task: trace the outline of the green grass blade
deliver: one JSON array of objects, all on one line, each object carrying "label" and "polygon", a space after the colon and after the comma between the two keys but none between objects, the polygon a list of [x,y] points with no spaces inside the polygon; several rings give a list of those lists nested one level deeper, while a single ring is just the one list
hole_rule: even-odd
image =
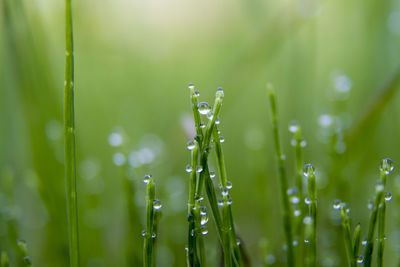
[{"label": "green grass blade", "polygon": [[315,169],[311,164],[307,164],[304,168],[304,174],[308,179],[308,190],[310,203],[309,204],[309,215],[311,219],[311,224],[312,226],[309,241],[310,248],[309,249],[308,266],[315,267],[317,264],[317,203],[316,182]]},{"label": "green grass blade", "polygon": [[276,98],[274,90],[272,85],[268,84],[269,97],[271,109],[271,113],[273,130],[273,135],[275,143],[275,147],[277,159],[278,168],[280,185],[282,206],[283,206],[283,223],[286,241],[287,249],[287,261],[289,266],[295,266],[294,254],[293,247],[292,224],[291,211],[291,207],[287,195],[288,185],[284,163],[284,159],[281,151],[279,133],[278,123],[276,102]]},{"label": "green grass blade", "polygon": [[379,222],[378,227],[378,245],[377,266],[379,267],[383,267],[384,260],[384,256],[385,238],[385,230],[386,210],[386,204],[384,200],[383,203],[380,204],[378,213],[379,213],[378,217]]},{"label": "green grass blade", "polygon": [[340,206],[340,214],[342,221],[342,225],[344,240],[346,250],[346,254],[348,259],[348,263],[350,267],[354,267],[355,265],[355,261],[353,249],[353,245],[351,237],[350,219],[349,216],[350,209],[348,208],[347,203],[342,203]]},{"label": "green grass blade", "polygon": [[357,224],[354,230],[353,239],[353,259],[357,262],[359,255],[360,246],[361,236],[361,225],[359,224]]},{"label": "green grass blade", "polygon": [[76,175],[76,157],[75,134],[74,94],[74,64],[72,16],[71,0],[65,0],[66,30],[65,71],[64,94],[64,151],[66,190],[66,192],[69,233],[70,266],[75,267],[79,266],[79,243],[78,220],[77,194]]},{"label": "green grass blade", "polygon": [[298,242],[296,253],[296,261],[299,266],[303,266],[304,256],[304,225],[303,221],[304,219],[305,209],[303,187],[303,147],[305,144],[302,138],[301,133],[301,128],[297,121],[291,123],[289,127],[289,131],[293,133],[293,137],[292,141],[296,142],[295,143],[295,150],[296,172],[296,187],[298,191],[298,198],[300,199],[299,206],[300,214],[295,220],[295,238]]},{"label": "green grass blade", "polygon": [[146,175],[143,181],[147,184],[146,197],[146,229],[143,234],[144,238],[143,261],[143,267],[154,267],[154,260],[153,262],[154,257],[153,252],[154,254],[154,239],[153,234],[155,234],[154,230],[155,226],[155,214],[154,210],[155,192],[155,186],[153,181],[150,175]]}]

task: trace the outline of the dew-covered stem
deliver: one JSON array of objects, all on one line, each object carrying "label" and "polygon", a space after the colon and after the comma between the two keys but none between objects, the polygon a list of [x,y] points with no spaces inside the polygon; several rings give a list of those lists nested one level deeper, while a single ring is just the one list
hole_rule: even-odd
[{"label": "dew-covered stem", "polygon": [[156,233],[155,232],[155,212],[154,208],[155,194],[155,186],[153,180],[150,175],[146,175],[143,181],[147,184],[146,197],[146,229],[143,235],[144,239],[143,260],[143,267],[152,267],[155,265],[154,260],[154,242]]},{"label": "dew-covered stem", "polygon": [[224,191],[222,191],[228,193],[227,196],[224,192],[223,198],[223,213],[224,219],[226,216],[226,223],[225,227],[228,227],[229,231],[229,237],[230,247],[232,248],[233,252],[234,261],[238,267],[243,265],[242,261],[241,252],[239,246],[237,242],[235,227],[233,217],[231,204],[231,200],[229,200],[229,193],[231,185],[230,186],[228,182],[227,175],[222,147],[217,127],[215,127],[213,133],[216,154],[218,169],[222,187]]},{"label": "dew-covered stem", "polygon": [[342,203],[340,206],[340,214],[342,222],[343,235],[347,258],[348,258],[348,263],[350,267],[354,267],[355,266],[354,249],[352,240],[351,235],[351,230],[349,214],[350,210],[347,205],[347,203]]},{"label": "dew-covered stem", "polygon": [[361,225],[359,224],[357,224],[354,230],[353,239],[353,260],[354,258],[356,263],[357,262],[359,255],[360,246],[361,240]]},{"label": "dew-covered stem", "polygon": [[296,187],[298,191],[298,197],[300,200],[299,205],[300,215],[296,217],[295,224],[295,240],[300,241],[297,247],[296,256],[296,262],[299,266],[303,266],[304,254],[304,243],[301,241],[304,240],[304,224],[303,222],[305,210],[304,200],[303,185],[303,147],[305,146],[305,142],[301,135],[301,128],[298,122],[294,121],[289,125],[289,130],[293,135],[292,143],[295,148],[296,176]]},{"label": "dew-covered stem", "polygon": [[19,239],[15,242],[17,242],[17,246],[19,250],[19,252],[22,257],[23,266],[29,267],[32,266],[32,261],[30,257],[28,252],[27,245],[26,241],[22,239]]},{"label": "dew-covered stem", "polygon": [[197,237],[196,229],[196,225],[195,202],[195,194],[197,179],[197,175],[196,168],[198,160],[198,142],[194,139],[194,147],[191,153],[191,167],[189,187],[189,192],[188,215],[189,226],[188,237],[188,251],[187,256],[188,256],[187,260],[189,266],[199,266],[199,259],[197,254],[196,243],[196,235]]},{"label": "dew-covered stem", "polygon": [[380,174],[380,178],[376,186],[376,193],[370,217],[369,224],[367,239],[367,243],[364,256],[365,262],[365,267],[370,267],[372,263],[372,257],[374,245],[374,238],[377,225],[378,211],[380,206],[384,201],[384,197],[387,180],[387,176],[393,171],[394,167],[393,161],[390,159],[385,159],[381,161]]},{"label": "dew-covered stem", "polygon": [[72,16],[71,0],[65,0],[66,32],[65,63],[64,101],[64,153],[65,173],[67,209],[69,233],[69,242],[70,264],[71,267],[75,267],[79,266],[79,243],[78,220],[77,194],[76,175],[76,157],[75,134],[74,94],[74,62]]},{"label": "dew-covered stem", "polygon": [[309,205],[309,210],[310,224],[312,225],[310,235],[308,239],[310,244],[308,262],[308,266],[315,267],[317,263],[316,258],[317,260],[317,202],[316,181],[315,170],[312,164],[306,164],[304,168],[304,174],[308,179],[308,186],[309,200],[307,204]]},{"label": "dew-covered stem", "polygon": [[283,206],[283,223],[286,241],[287,249],[287,256],[288,266],[295,266],[294,254],[293,247],[293,243],[291,215],[291,208],[287,194],[288,185],[284,163],[284,159],[281,151],[279,133],[277,112],[276,99],[275,93],[273,88],[271,84],[267,84],[271,109],[271,114],[273,131],[273,135],[275,143],[275,148],[276,152],[278,169],[280,185],[282,206]]},{"label": "dew-covered stem", "polygon": [[378,216],[378,222],[379,220],[378,227],[378,247],[377,266],[379,267],[383,267],[384,259],[385,236],[385,231],[386,211],[386,204],[384,200],[380,205],[378,211],[379,215]]}]

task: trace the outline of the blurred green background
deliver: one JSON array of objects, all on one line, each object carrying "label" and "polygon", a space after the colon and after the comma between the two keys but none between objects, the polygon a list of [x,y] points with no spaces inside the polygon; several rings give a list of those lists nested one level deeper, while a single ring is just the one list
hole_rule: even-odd
[{"label": "blurred green background", "polygon": [[[212,101],[217,87],[222,86],[225,92],[220,128],[225,138],[224,149],[229,178],[232,182],[233,210],[238,229],[254,266],[285,266],[285,256],[279,192],[265,83],[272,82],[277,89],[283,149],[286,155],[290,184],[294,186],[294,151],[290,144],[291,136],[286,127],[295,119],[301,123],[306,141],[305,161],[313,163],[318,173],[319,200],[318,259],[320,266],[346,266],[339,214],[331,207],[335,198],[349,202],[354,224],[360,222],[365,236],[369,217],[368,200],[373,196],[381,158],[391,157],[398,168],[400,161],[400,95],[396,94],[400,77],[400,1],[384,1],[306,0],[264,1],[252,0],[190,1],[164,0],[73,1],[75,41],[77,156],[81,258],[82,266],[127,266],[126,252],[133,249],[140,263],[142,238],[145,186],[141,181],[144,174],[151,173],[156,181],[158,197],[163,204],[157,248],[158,266],[185,266],[185,246],[187,235],[186,211],[188,176],[184,170],[190,159],[186,144],[193,134],[188,82],[193,82],[199,90],[202,101]],[[63,165],[62,112],[64,61],[64,2],[60,0],[1,0],[0,130],[0,248],[14,257],[15,240],[20,237],[26,240],[35,266],[68,266],[68,243]],[[398,266],[400,250],[400,177],[397,169],[390,177],[389,187],[394,199],[388,206],[387,239],[385,255],[386,266]],[[219,254],[213,223],[210,219],[207,246],[209,264],[215,266]],[[128,218],[126,190],[133,192],[132,219]]]}]

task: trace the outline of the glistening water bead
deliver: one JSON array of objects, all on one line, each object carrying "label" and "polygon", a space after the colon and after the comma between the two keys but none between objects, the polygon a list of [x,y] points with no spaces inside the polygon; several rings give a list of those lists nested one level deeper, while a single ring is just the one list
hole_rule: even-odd
[{"label": "glistening water bead", "polygon": [[188,85],[188,88],[192,90],[195,88],[193,83],[191,81]]},{"label": "glistening water bead", "polygon": [[214,179],[212,178],[215,178],[216,174],[215,175],[215,171],[211,171],[209,172],[210,178]]},{"label": "glistening water bead", "polygon": [[152,176],[148,174],[144,176],[143,182],[146,184],[148,184],[149,183]]},{"label": "glistening water bead", "polygon": [[392,200],[392,196],[390,192],[386,192],[385,195],[385,201],[390,202]]},{"label": "glistening water bead", "polygon": [[384,159],[381,162],[380,170],[386,174],[387,175],[391,173],[394,169],[394,164],[392,160],[388,158]]},{"label": "glistening water bead", "polygon": [[203,115],[207,115],[211,110],[211,108],[209,104],[207,103],[209,102],[200,102],[198,105],[198,109],[199,113]]},{"label": "glistening water bead", "polygon": [[334,201],[333,207],[335,210],[339,210],[341,206],[341,202],[342,204],[341,200],[337,199],[335,200]]},{"label": "glistening water bead", "polygon": [[315,173],[315,169],[313,165],[311,164],[306,164],[303,169],[304,175],[305,177],[309,177],[309,175],[314,175]]},{"label": "glistening water bead", "polygon": [[294,120],[296,121],[292,121],[289,126],[289,132],[293,133],[297,133],[300,129],[300,127],[298,121]]},{"label": "glistening water bead", "polygon": [[195,144],[193,140],[189,140],[191,141],[188,141],[187,145],[187,149],[191,151],[192,150],[195,148]]},{"label": "glistening water bead", "polygon": [[153,208],[156,210],[160,210],[162,206],[161,201],[159,200],[154,200],[153,203]]},{"label": "glistening water bead", "polygon": [[186,174],[187,173],[191,173],[193,170],[191,165],[189,164],[188,164],[185,169]]}]

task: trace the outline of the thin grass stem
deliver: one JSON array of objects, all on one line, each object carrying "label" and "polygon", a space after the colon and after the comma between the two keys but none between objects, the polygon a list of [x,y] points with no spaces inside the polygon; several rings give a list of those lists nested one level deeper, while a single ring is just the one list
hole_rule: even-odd
[{"label": "thin grass stem", "polygon": [[271,84],[268,84],[269,100],[270,100],[271,112],[273,131],[273,135],[275,143],[275,148],[276,152],[279,177],[281,194],[281,198],[283,209],[283,223],[286,241],[287,249],[287,258],[288,266],[295,266],[293,243],[292,227],[291,208],[287,194],[288,185],[284,163],[284,158],[281,151],[279,133],[277,112],[276,99],[275,93],[273,88]]},{"label": "thin grass stem", "polygon": [[69,242],[70,264],[71,267],[79,267],[79,243],[78,220],[77,194],[76,175],[76,157],[75,134],[74,94],[74,63],[73,38],[72,15],[71,0],[65,0],[66,30],[65,71],[64,94],[64,151],[66,191],[68,223],[69,231]]},{"label": "thin grass stem", "polygon": [[309,208],[310,224],[312,225],[311,230],[309,241],[310,245],[308,262],[308,266],[313,267],[317,266],[317,201],[316,182],[315,169],[311,164],[307,164],[304,168],[304,175],[308,178]]},{"label": "thin grass stem", "polygon": [[28,267],[34,266],[32,264],[32,261],[30,257],[28,252],[27,245],[26,241],[22,239],[18,239],[17,242],[17,246],[19,250],[19,252],[22,257],[23,266]]},{"label": "thin grass stem", "polygon": [[354,230],[353,239],[353,258],[356,264],[359,258],[359,254],[361,239],[361,225],[359,224],[357,224]]},{"label": "thin grass stem", "polygon": [[10,266],[9,259],[6,252],[4,250],[1,254],[0,267],[8,267]]},{"label": "thin grass stem", "polygon": [[378,212],[379,213],[378,217],[379,222],[378,227],[378,245],[377,266],[379,267],[383,267],[384,260],[384,256],[385,238],[385,231],[386,211],[386,204],[384,200],[383,203],[380,204]]},{"label": "thin grass stem", "polygon": [[146,175],[143,181],[147,184],[146,197],[146,229],[143,234],[144,238],[143,259],[143,267],[154,267],[154,242],[155,234],[154,230],[155,226],[155,214],[154,210],[155,192],[155,186],[153,180],[150,175]]},{"label": "thin grass stem", "polygon": [[342,225],[344,240],[347,258],[348,258],[348,263],[350,267],[355,267],[354,249],[352,240],[351,235],[351,230],[349,214],[350,210],[348,207],[347,203],[342,203],[340,206],[340,214],[342,221]]}]

